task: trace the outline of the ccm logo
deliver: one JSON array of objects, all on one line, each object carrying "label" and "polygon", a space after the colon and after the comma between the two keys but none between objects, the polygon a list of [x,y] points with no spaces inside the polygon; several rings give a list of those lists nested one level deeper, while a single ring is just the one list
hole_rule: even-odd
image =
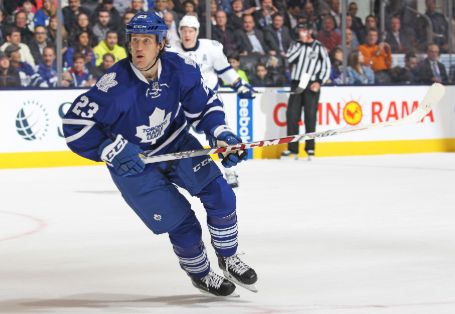
[{"label": "ccm logo", "polygon": [[115,142],[113,147],[111,149],[107,154],[106,157],[106,161],[111,162],[114,158],[117,155],[123,150],[127,142],[127,140],[122,137],[120,140]]},{"label": "ccm logo", "polygon": [[212,160],[210,157],[204,160],[200,163],[193,167],[193,171],[196,173],[197,172],[203,167],[207,165],[211,162],[212,162]]}]

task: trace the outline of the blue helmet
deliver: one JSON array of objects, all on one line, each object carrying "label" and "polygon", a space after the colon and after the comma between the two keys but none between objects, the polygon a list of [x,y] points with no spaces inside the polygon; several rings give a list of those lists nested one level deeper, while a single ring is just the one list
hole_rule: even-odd
[{"label": "blue helmet", "polygon": [[126,35],[137,34],[152,34],[157,35],[157,40],[160,44],[166,37],[168,28],[163,19],[153,12],[139,12],[135,14],[135,15],[126,26]]}]

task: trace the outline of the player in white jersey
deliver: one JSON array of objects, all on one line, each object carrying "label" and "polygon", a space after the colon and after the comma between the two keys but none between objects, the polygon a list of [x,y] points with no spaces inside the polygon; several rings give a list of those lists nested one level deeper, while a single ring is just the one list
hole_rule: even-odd
[{"label": "player in white jersey", "polygon": [[[255,91],[252,86],[242,80],[235,70],[232,68],[223,52],[223,45],[217,41],[208,39],[197,39],[198,36],[200,24],[196,16],[186,15],[181,20],[179,26],[180,41],[169,49],[188,57],[197,63],[201,70],[201,73],[206,85],[211,89],[216,92],[219,86],[218,79],[220,78],[231,86],[237,93],[240,98],[245,98],[250,99],[254,98]],[[237,174],[230,169],[225,169],[225,175],[228,182],[233,188],[238,186]]]}]

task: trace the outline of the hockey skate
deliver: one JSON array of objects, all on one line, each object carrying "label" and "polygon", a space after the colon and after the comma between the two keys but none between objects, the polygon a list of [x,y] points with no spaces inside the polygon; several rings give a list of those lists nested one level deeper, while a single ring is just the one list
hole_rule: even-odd
[{"label": "hockey skate", "polygon": [[224,274],[226,278],[235,283],[253,292],[259,292],[255,284],[257,280],[257,275],[253,268],[244,263],[237,254],[229,257],[218,256],[218,266],[222,269]]},{"label": "hockey skate", "polygon": [[193,286],[200,290],[202,293],[206,293],[217,296],[227,296],[238,297],[238,295],[233,293],[236,287],[232,282],[210,270],[209,274],[202,278],[191,277],[192,282]]},{"label": "hockey skate", "polygon": [[226,170],[225,173],[225,177],[227,182],[232,188],[236,188],[239,186],[238,177],[238,176],[235,171],[231,170]]},{"label": "hockey skate", "polygon": [[280,160],[298,160],[298,154],[292,152],[288,150],[286,150],[281,153]]},{"label": "hockey skate", "polygon": [[310,161],[314,158],[314,150],[310,150],[306,151],[307,153],[307,160]]}]

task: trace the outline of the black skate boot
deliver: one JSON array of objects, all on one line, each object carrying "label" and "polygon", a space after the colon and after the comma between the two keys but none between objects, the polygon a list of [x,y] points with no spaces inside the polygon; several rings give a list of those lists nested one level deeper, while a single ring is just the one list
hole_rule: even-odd
[{"label": "black skate boot", "polygon": [[255,284],[257,280],[257,275],[253,268],[244,263],[237,254],[229,257],[218,256],[218,266],[222,269],[224,274],[226,278],[243,287],[253,292],[258,292]]},{"label": "black skate boot", "polygon": [[202,278],[195,278],[191,277],[192,284],[202,292],[211,294],[217,296],[231,296],[233,293],[236,287],[233,283],[221,276],[210,270],[209,274]]}]

